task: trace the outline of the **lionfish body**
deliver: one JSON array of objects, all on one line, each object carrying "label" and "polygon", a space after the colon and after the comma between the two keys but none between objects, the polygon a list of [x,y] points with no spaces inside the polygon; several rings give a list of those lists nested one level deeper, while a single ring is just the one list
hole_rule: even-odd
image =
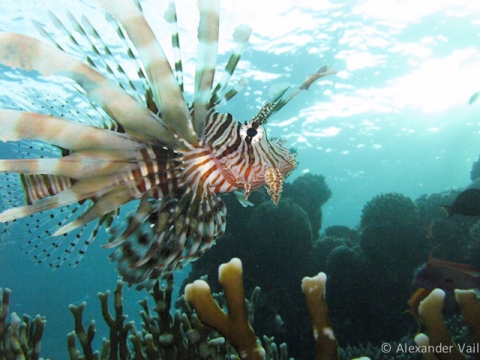
[{"label": "lionfish body", "polygon": [[[278,140],[269,141],[263,126],[268,118],[300,91],[309,87],[314,80],[334,72],[323,67],[287,98],[283,97],[286,89],[278,94],[249,122],[239,123],[230,114],[216,112],[215,107],[235,95],[247,82],[243,79],[227,91],[230,78],[252,31],[246,26],[239,26],[234,35],[237,46],[226,67],[225,74],[214,88],[213,83],[216,64],[219,15],[219,0],[202,0],[199,4],[200,16],[199,37],[193,106],[184,101],[182,65],[179,55],[178,34],[172,35],[176,63],[173,71],[139,6],[129,0],[104,0],[101,5],[115,19],[120,37],[131,41],[137,53],[128,48],[129,57],[139,63],[139,74],[143,84],[140,90],[128,78],[127,85],[120,80],[125,73],[117,61],[117,74],[107,65],[106,76],[90,56],[86,55],[88,65],[64,52],[59,44],[55,47],[26,36],[12,33],[0,33],[0,62],[11,67],[38,71],[45,76],[57,75],[69,78],[80,86],[79,90],[97,110],[101,120],[72,118],[67,120],[54,111],[44,114],[26,111],[0,110],[0,140],[17,142],[43,151],[39,158],[0,160],[0,171],[4,172],[2,194],[6,210],[0,214],[0,221],[6,223],[24,218],[29,219],[25,236],[27,243],[37,250],[36,259],[56,267],[77,251],[76,263],[104,226],[112,236],[105,247],[115,249],[110,256],[124,280],[139,287],[150,287],[157,279],[201,256],[225,231],[226,208],[218,194],[242,190],[246,199],[251,191],[266,186],[274,202],[278,202],[284,179],[295,167],[294,155]],[[84,17],[84,27],[69,13],[69,18],[77,32],[89,41],[95,53],[100,54],[94,43],[104,44],[104,52],[99,58],[115,59],[98,34]],[[176,28],[176,12],[172,4],[164,17]],[[120,215],[120,209],[132,202],[135,208],[126,215]],[[51,13],[57,28],[67,28]],[[40,33],[54,41],[37,23]],[[76,46],[81,47],[69,31],[69,36]],[[83,241],[83,248],[75,249]]]}]

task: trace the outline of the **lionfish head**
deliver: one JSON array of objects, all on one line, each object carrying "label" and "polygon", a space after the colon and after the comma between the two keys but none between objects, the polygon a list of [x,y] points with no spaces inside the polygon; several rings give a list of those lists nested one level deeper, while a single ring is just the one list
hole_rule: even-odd
[{"label": "lionfish head", "polygon": [[264,126],[274,109],[274,105],[267,103],[254,118],[242,125],[239,131],[241,139],[245,142],[248,156],[245,156],[245,161],[250,163],[250,171],[246,171],[244,180],[245,198],[247,198],[251,191],[265,185],[274,203],[277,204],[279,200],[285,178],[296,168],[295,155],[289,149],[284,146],[284,141],[274,138],[269,140]]}]

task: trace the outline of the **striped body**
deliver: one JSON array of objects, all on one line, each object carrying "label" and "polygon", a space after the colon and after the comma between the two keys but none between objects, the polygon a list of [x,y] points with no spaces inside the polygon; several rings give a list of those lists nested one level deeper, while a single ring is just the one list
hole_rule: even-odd
[{"label": "striped body", "polygon": [[[219,0],[204,0],[199,4],[200,20],[195,85],[192,106],[185,101],[175,7],[171,4],[164,17],[172,24],[175,65],[173,70],[144,17],[139,4],[126,0],[104,0],[102,6],[117,22],[117,31],[131,60],[137,64],[139,77],[136,84],[126,74],[122,66],[87,19],[82,19],[82,25],[69,13],[72,32],[54,15],[50,14],[56,26],[64,30],[75,46],[85,55],[88,65],[65,53],[60,45],[35,22],[40,33],[54,43],[56,48],[20,34],[0,33],[0,62],[15,68],[40,71],[45,77],[53,74],[69,78],[79,86],[80,95],[96,110],[96,116],[64,116],[66,102],[57,108],[42,106],[51,95],[40,94],[34,102],[43,112],[0,110],[0,140],[16,142],[24,148],[38,150],[38,157],[29,150],[22,152],[22,159],[0,160],[2,194],[5,210],[0,215],[0,221],[8,224],[23,218],[27,253],[33,251],[36,260],[57,267],[77,250],[77,257],[70,263],[76,265],[102,227],[107,229],[110,239],[104,247],[114,249],[110,256],[124,280],[139,287],[150,287],[155,281],[199,257],[225,232],[226,208],[218,194],[241,190],[246,200],[251,191],[266,186],[274,202],[278,202],[284,179],[295,167],[294,155],[278,140],[269,141],[264,126],[269,118],[299,92],[321,77],[334,72],[321,68],[287,98],[283,98],[286,88],[274,96],[252,120],[241,124],[230,115],[217,112],[215,107],[235,96],[247,82],[243,79],[229,88],[230,79],[248,40],[251,30],[245,26],[238,27],[234,35],[237,45],[219,82],[214,86],[217,51],[219,12]],[[82,49],[73,33],[87,40],[97,57],[93,58]],[[136,48],[130,49],[127,37]]]}]

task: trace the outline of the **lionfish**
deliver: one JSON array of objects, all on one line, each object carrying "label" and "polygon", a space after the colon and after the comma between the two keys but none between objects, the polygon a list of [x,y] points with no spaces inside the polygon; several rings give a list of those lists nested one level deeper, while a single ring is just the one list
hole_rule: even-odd
[{"label": "lionfish", "polygon": [[[80,22],[68,12],[74,31],[70,30],[50,11],[52,21],[84,55],[86,63],[67,53],[39,23],[33,22],[38,31],[54,44],[50,45],[33,38],[15,33],[0,33],[0,62],[10,67],[40,72],[44,76],[55,75],[68,78],[95,112],[82,113],[55,95],[39,91],[32,101],[36,111],[24,111],[26,104],[18,110],[0,110],[0,140],[17,145],[22,158],[0,160],[0,171],[4,173],[1,188],[5,210],[0,215],[0,222],[10,224],[24,217],[24,241],[38,263],[45,262],[56,268],[75,252],[77,257],[69,264],[75,265],[103,227],[110,238],[104,247],[114,249],[110,256],[124,280],[138,288],[151,287],[154,282],[200,257],[225,231],[226,208],[219,194],[239,191],[245,200],[253,190],[265,186],[274,203],[278,202],[285,177],[297,166],[293,155],[279,139],[268,139],[264,126],[269,118],[302,90],[307,90],[314,81],[335,71],[323,66],[287,97],[285,88],[277,92],[251,121],[237,122],[230,113],[218,113],[215,107],[225,104],[248,83],[243,78],[231,87],[229,82],[251,34],[251,29],[245,25],[238,26],[233,34],[236,45],[220,80],[214,85],[219,29],[219,0],[201,0],[198,4],[200,16],[193,102],[186,103],[175,6],[171,3],[164,17],[171,24],[175,65],[173,69],[147,21],[138,0],[102,0],[101,5],[114,25],[130,61],[137,67],[138,79],[134,82],[99,33],[84,16]],[[89,44],[89,51],[77,39],[78,35]]]}]

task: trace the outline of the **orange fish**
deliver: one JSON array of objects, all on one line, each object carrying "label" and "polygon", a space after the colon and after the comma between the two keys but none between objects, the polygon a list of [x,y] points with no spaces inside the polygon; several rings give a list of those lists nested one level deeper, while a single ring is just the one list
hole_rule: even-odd
[{"label": "orange fish", "polygon": [[424,288],[420,288],[416,290],[416,291],[407,302],[408,305],[410,309],[405,312],[409,312],[415,319],[418,323],[420,317],[419,314],[418,309],[421,302],[422,301],[430,294],[431,290],[428,290]]},{"label": "orange fish", "polygon": [[471,289],[480,288],[480,273],[475,267],[465,264],[447,261],[435,258],[430,255],[430,256],[426,264],[417,270],[414,276],[414,282],[419,285],[428,290],[439,288],[443,290],[466,289]]}]

